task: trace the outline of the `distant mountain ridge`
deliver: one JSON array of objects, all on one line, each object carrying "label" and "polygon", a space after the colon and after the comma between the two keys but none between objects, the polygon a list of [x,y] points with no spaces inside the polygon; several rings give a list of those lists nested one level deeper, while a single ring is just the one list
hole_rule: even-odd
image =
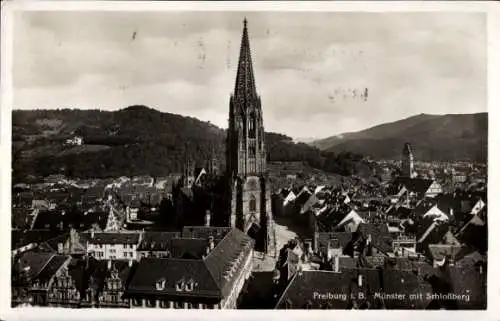
[{"label": "distant mountain ridge", "polygon": [[454,161],[458,160],[486,162],[487,158],[488,130],[488,113],[477,113],[475,114],[458,114],[436,115],[422,114],[393,122],[375,126],[362,131],[342,134],[315,141],[309,144],[320,149],[336,153],[347,151],[363,154],[378,159],[400,159],[403,146],[406,141],[413,145],[415,158],[422,160],[449,160]]},{"label": "distant mountain ridge", "polygon": [[[180,115],[161,112],[155,109],[138,105],[115,111],[85,110],[13,110],[12,115],[12,157],[13,181],[20,180],[29,176],[45,176],[53,174],[62,174],[72,177],[109,177],[146,175],[161,176],[181,171],[188,158],[199,167],[206,166],[208,160],[215,156],[221,173],[225,168],[225,143],[226,131],[208,122]],[[486,160],[487,132],[487,114],[453,116],[446,118],[439,116],[421,115],[393,123],[380,125],[361,132],[345,134],[341,137],[333,137],[314,142],[318,148],[305,143],[296,142],[288,135],[266,132],[266,143],[269,161],[289,162],[299,161],[307,163],[310,167],[345,176],[356,175],[368,177],[375,164],[365,161],[365,154],[377,158],[398,159],[405,141],[412,143],[416,159],[462,159],[466,157],[482,160]],[[75,136],[83,136],[84,144],[80,146],[66,145],[66,140]]]}]

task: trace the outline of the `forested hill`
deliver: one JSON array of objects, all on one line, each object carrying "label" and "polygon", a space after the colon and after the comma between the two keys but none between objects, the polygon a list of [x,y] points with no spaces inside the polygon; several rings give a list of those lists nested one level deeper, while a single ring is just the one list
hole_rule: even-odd
[{"label": "forested hill", "polygon": [[404,145],[407,141],[412,144],[415,159],[422,160],[477,161],[486,163],[487,157],[488,131],[488,113],[478,113],[476,114],[461,114],[435,115],[421,114],[394,122],[382,124],[365,130],[330,137],[312,142],[313,146],[336,153],[344,151],[357,152],[378,159],[399,159]]},{"label": "forested hill", "polygon": [[[13,175],[15,180],[24,178],[26,175],[45,176],[52,174],[64,174],[71,177],[95,177],[147,175],[160,176],[175,172],[180,172],[185,161],[189,156],[198,166],[204,166],[210,157],[213,150],[220,162],[219,166],[223,171],[225,158],[225,130],[206,122],[194,118],[168,113],[164,113],[145,106],[132,106],[118,111],[80,110],[47,110],[13,111],[12,125],[13,129]],[[361,156],[348,153],[337,155],[321,152],[316,148],[303,143],[294,143],[291,137],[274,133],[265,133],[269,161],[305,161],[313,167],[345,175],[349,175],[357,170]],[[67,146],[64,141],[75,136],[82,136],[85,143],[81,146]]]}]

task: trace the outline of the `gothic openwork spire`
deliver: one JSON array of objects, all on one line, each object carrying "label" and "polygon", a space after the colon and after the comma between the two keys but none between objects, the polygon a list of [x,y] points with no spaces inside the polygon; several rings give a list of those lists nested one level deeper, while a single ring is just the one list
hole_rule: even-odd
[{"label": "gothic openwork spire", "polygon": [[248,97],[248,95],[256,95],[255,83],[252,64],[250,47],[247,26],[247,20],[246,17],[243,21],[243,31],[240,50],[240,54],[238,64],[234,96],[240,98],[244,97]]}]

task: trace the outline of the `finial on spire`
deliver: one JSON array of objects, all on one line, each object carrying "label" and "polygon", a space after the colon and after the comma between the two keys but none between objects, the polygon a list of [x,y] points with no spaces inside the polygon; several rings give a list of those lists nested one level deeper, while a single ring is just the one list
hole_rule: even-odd
[{"label": "finial on spire", "polygon": [[244,25],[241,42],[240,53],[238,64],[238,68],[236,80],[235,92],[235,96],[243,97],[249,93],[256,95],[254,78],[250,50],[249,39],[247,27],[247,19],[245,16],[243,22]]}]

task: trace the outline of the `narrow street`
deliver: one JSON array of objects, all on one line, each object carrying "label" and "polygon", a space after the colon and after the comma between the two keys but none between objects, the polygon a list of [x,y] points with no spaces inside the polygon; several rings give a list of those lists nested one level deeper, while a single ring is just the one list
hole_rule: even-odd
[{"label": "narrow street", "polygon": [[[274,270],[277,258],[256,251],[254,255],[253,265],[253,273],[248,285],[247,290],[240,304],[239,308],[244,309],[270,309],[274,308],[274,303],[272,289],[272,271]],[[298,236],[303,237],[307,236],[306,226],[299,226],[295,221],[290,218],[282,218],[275,219],[276,245],[276,253],[278,254],[280,249],[290,240]]]}]

